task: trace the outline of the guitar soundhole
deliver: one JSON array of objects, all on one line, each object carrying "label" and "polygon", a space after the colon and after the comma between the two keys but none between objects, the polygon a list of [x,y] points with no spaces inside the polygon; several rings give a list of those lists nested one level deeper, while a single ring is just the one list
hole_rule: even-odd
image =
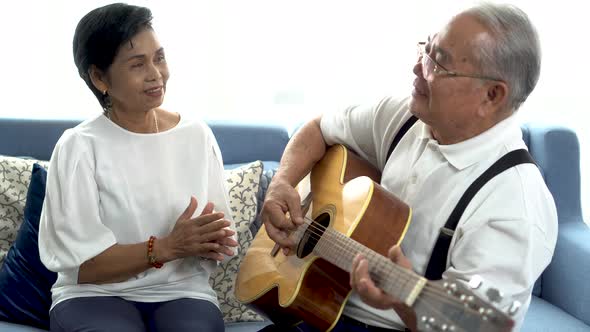
[{"label": "guitar soundhole", "polygon": [[305,231],[297,247],[297,255],[299,258],[303,258],[307,256],[313,252],[313,250],[324,233],[326,229],[330,224],[330,214],[326,212],[319,215],[315,220],[315,222],[310,224]]}]

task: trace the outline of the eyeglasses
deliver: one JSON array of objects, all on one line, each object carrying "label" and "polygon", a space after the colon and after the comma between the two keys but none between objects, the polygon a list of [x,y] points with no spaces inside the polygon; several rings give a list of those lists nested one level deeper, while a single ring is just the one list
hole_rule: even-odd
[{"label": "eyeglasses", "polygon": [[469,74],[461,73],[453,71],[448,70],[441,65],[435,60],[429,56],[425,49],[426,45],[426,42],[419,42],[417,45],[417,50],[419,59],[421,59],[423,77],[428,81],[432,81],[435,76],[467,77],[486,80],[499,81],[503,81],[496,78],[486,76]]}]

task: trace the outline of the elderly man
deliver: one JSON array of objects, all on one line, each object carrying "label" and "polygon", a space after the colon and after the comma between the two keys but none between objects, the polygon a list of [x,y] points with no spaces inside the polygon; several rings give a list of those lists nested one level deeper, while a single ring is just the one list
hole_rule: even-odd
[{"label": "elderly man", "polygon": [[[536,85],[540,70],[540,49],[537,33],[525,13],[514,6],[483,4],[459,13],[441,30],[419,45],[418,61],[412,70],[416,76],[411,97],[404,99],[385,98],[372,107],[351,107],[340,113],[327,114],[306,124],[293,138],[282,157],[281,165],[268,190],[262,217],[269,235],[287,253],[295,243],[288,236],[290,231],[303,222],[299,196],[294,187],[325,154],[327,146],[339,143],[345,145],[382,171],[381,185],[412,207],[412,221],[400,246],[392,246],[389,257],[397,264],[433,279],[452,277],[466,282],[476,274],[505,294],[498,307],[505,309],[516,299],[524,305],[515,318],[518,330],[528,307],[534,283],[551,260],[557,236],[557,216],[554,201],[534,163],[514,162],[482,185],[449,227],[450,215],[471,184],[508,152],[526,148],[514,114]],[[334,331],[359,330],[393,330],[416,329],[414,311],[376,287],[368,274],[368,260],[358,254],[353,264],[351,283],[354,290]],[[446,245],[440,230],[444,226],[451,229]],[[431,262],[435,256],[442,257],[442,269],[437,273],[436,263]],[[314,330],[308,325],[300,324],[298,330]],[[393,141],[397,143],[389,157]],[[285,217],[288,210],[291,220]]]}]

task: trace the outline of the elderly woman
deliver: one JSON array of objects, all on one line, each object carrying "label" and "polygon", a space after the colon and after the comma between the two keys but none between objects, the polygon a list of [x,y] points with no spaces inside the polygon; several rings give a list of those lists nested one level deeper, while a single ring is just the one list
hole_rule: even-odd
[{"label": "elderly woman", "polygon": [[223,165],[218,146],[210,129],[203,123],[160,108],[164,98],[169,74],[164,51],[151,25],[152,16],[149,9],[125,4],[111,4],[91,11],[81,19],[76,29],[73,43],[74,59],[80,75],[97,98],[104,112],[65,132],[56,146],[51,159],[39,234],[40,256],[47,268],[59,274],[52,290],[51,331],[136,331],[223,331],[224,326],[216,295],[208,283],[209,275],[219,261],[232,254],[235,241],[222,177]]}]

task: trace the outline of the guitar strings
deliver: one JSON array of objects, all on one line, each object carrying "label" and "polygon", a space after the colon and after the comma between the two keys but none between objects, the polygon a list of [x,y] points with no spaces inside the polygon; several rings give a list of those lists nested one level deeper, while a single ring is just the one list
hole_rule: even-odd
[{"label": "guitar strings", "polygon": [[[438,313],[440,317],[438,318],[442,321],[446,321],[447,327],[447,328],[451,328],[450,327],[449,325],[454,326],[454,327],[459,330],[456,332],[465,331],[469,331],[459,325],[460,321],[459,322],[453,321],[453,317],[447,317],[435,307],[427,302],[428,301],[423,301],[423,305],[428,308],[432,311]],[[417,317],[416,318],[416,323],[418,324],[421,318]],[[436,325],[441,325],[440,322],[435,322],[438,324]],[[471,322],[467,322],[468,325]],[[484,324],[486,323],[485,321]]]},{"label": "guitar strings", "polygon": [[[352,254],[354,249],[347,245],[343,240],[350,240],[345,235],[332,228],[327,227],[310,218],[305,217],[304,221],[309,226],[311,237],[317,240],[316,245],[333,244],[336,248]],[[495,316],[496,320],[482,320],[479,311],[457,300],[437,285],[432,285],[429,280],[420,294],[429,295],[439,299],[440,303],[449,305],[466,313],[470,313],[477,316],[482,324],[492,324],[502,326],[507,324],[507,320],[502,320],[502,316]],[[352,242],[366,251],[367,260],[371,261],[371,258],[379,260],[374,268],[387,274],[391,274],[391,272],[397,272],[401,280],[407,283],[413,278],[420,277],[412,271],[405,269],[391,261],[382,255],[367,247],[357,242]],[[417,298],[413,306],[419,303],[429,312],[438,314],[439,318],[448,325],[454,325],[458,331],[468,331],[462,327],[461,321],[454,321],[446,317],[437,306],[431,304],[425,299],[421,298]],[[307,231],[302,228],[298,228],[295,232],[300,233]],[[372,274],[372,279],[378,282],[382,281],[380,277],[375,278]],[[422,315],[415,318],[419,320],[428,316]],[[325,243],[320,244],[319,240],[323,238]],[[324,236],[320,233],[323,231]],[[392,270],[397,269],[398,271]]]},{"label": "guitar strings", "polygon": [[[348,239],[341,233],[332,228],[328,228],[312,219],[305,217],[304,221],[311,229],[310,233],[313,239],[317,240],[316,247],[322,237],[326,243],[335,245],[336,249],[340,249],[351,254],[355,253],[349,249],[354,249],[347,245],[342,238]],[[370,262],[371,259],[381,261],[372,267],[383,273],[388,274],[397,273],[399,279],[406,284],[413,279],[420,278],[413,271],[407,270],[389,260],[382,255],[375,252],[369,248],[357,242],[353,242],[368,252],[365,255]],[[431,284],[429,280],[422,290],[426,294],[436,296],[446,303],[458,307],[478,313],[476,310],[450,297],[447,291],[436,285]],[[332,241],[328,238],[322,236],[321,231],[330,235],[335,235],[335,241]],[[296,232],[305,232],[300,227]],[[370,276],[374,279],[374,276]]]},{"label": "guitar strings", "polygon": [[[354,243],[366,251],[365,255],[369,261],[374,260],[371,262],[376,264],[373,268],[378,270],[378,272],[389,274],[397,274],[397,279],[402,282],[407,283],[419,277],[414,273],[399,266],[389,260],[383,256],[357,242]],[[324,237],[324,241],[335,245],[336,249],[343,250],[351,254],[355,253],[349,249],[355,250],[342,241],[344,236],[342,233],[338,232],[333,229],[327,228],[313,220],[306,217],[307,224],[312,228],[313,239],[318,240],[323,236],[315,230],[324,231],[324,234],[327,230],[329,235],[335,235],[335,239],[331,241],[331,238]],[[446,291],[427,283],[424,288],[423,291],[438,293],[437,295],[442,296],[442,300],[447,300],[447,296]]]},{"label": "guitar strings", "polygon": [[[369,251],[366,255],[368,260],[375,259],[379,260],[380,262],[372,262],[377,263],[373,268],[385,274],[390,274],[393,272],[398,274],[398,279],[407,284],[410,281],[419,277],[413,271],[407,270],[392,262],[386,258],[363,245],[357,242],[354,243],[361,247],[361,248]],[[319,242],[319,240],[323,236],[315,231],[317,230],[324,231],[324,234],[327,230],[329,235],[336,235],[336,241],[332,241],[324,236],[324,242],[335,244],[336,248],[353,254],[355,253],[348,249],[354,249],[342,242],[343,238],[348,239],[341,233],[331,228],[327,228],[314,220],[305,217],[306,224],[314,228],[311,232]],[[444,302],[448,304],[478,313],[475,309],[465,306],[465,304],[461,302],[457,302],[454,298],[450,298],[448,292],[437,285],[434,285],[429,282],[424,287],[422,291],[424,294],[436,296]],[[304,230],[300,229],[296,232],[303,232]],[[376,279],[373,275],[372,279]],[[381,280],[375,280],[379,282]]]}]

